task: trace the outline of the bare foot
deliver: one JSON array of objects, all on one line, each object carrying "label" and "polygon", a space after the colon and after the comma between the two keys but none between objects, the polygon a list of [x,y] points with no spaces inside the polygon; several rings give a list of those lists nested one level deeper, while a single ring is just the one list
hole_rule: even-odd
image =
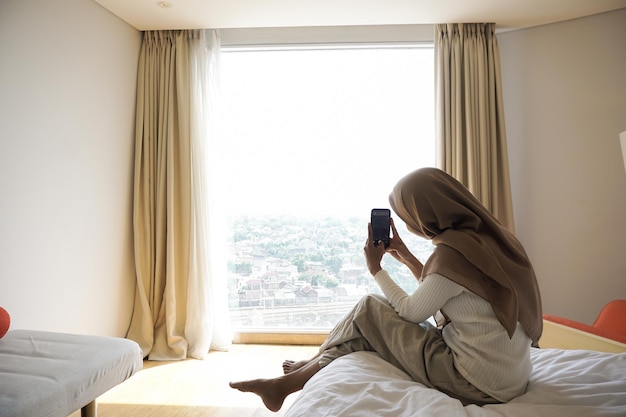
[{"label": "bare foot", "polygon": [[306,360],[298,361],[289,360],[285,360],[282,365],[284,374],[288,374],[295,371],[299,369],[305,365],[310,361]]},{"label": "bare foot", "polygon": [[228,383],[233,388],[243,392],[251,392],[259,395],[268,409],[274,412],[280,410],[287,395],[282,394],[282,390],[280,388],[280,384],[274,379],[257,379],[253,380]]}]

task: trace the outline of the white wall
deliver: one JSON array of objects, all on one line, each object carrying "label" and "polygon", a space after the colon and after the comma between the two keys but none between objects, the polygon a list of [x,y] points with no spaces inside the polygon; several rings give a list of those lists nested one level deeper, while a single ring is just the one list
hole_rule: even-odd
[{"label": "white wall", "polygon": [[132,254],[132,168],[136,75],[141,33],[90,0],[1,0],[0,7],[0,302],[12,316],[12,327],[121,336],[125,335],[132,311],[134,288],[134,270]]},{"label": "white wall", "polygon": [[517,233],[527,250],[535,266],[542,293],[544,312],[591,323],[603,305],[611,299],[626,298],[626,176],[618,139],[618,133],[626,129],[626,8],[616,11],[565,22],[499,34],[498,38],[501,54],[504,99]]}]

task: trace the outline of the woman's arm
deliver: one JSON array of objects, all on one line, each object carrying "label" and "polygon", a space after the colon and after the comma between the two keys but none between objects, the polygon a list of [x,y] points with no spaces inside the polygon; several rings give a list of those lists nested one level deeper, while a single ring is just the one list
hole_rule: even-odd
[{"label": "woman's arm", "polygon": [[463,292],[464,288],[458,284],[438,274],[429,274],[410,296],[393,281],[385,270],[381,270],[374,276],[386,297],[399,315],[406,320],[417,323],[423,322],[442,308],[447,301]]},{"label": "woman's arm", "polygon": [[368,239],[365,245],[364,250],[367,265],[370,272],[374,277],[385,295],[398,314],[406,320],[418,323],[424,321],[442,307],[446,301],[462,292],[463,287],[438,274],[431,274],[428,278],[423,280],[413,294],[409,295],[391,279],[388,273],[380,267],[381,261],[386,251],[408,267],[419,280],[423,267],[420,261],[415,258],[402,241],[392,223],[394,235],[390,241],[389,248],[385,249],[383,245],[373,245],[373,233],[371,223],[368,227]]}]

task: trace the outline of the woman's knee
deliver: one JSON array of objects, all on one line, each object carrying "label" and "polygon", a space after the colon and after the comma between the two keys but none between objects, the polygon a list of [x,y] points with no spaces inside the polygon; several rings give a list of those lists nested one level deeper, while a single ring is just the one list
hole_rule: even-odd
[{"label": "woman's knee", "polygon": [[363,296],[359,303],[367,309],[370,308],[372,311],[375,307],[379,309],[381,308],[386,309],[393,309],[391,305],[387,299],[383,295],[375,294],[368,294]]},{"label": "woman's knee", "polygon": [[390,314],[391,315],[397,316],[397,314],[391,305],[385,297],[377,294],[367,294],[361,298],[356,307],[356,314],[353,316],[356,321],[358,317],[367,318],[367,321],[374,322],[385,317],[383,320],[388,319]]},{"label": "woman's knee", "polygon": [[379,303],[389,304],[387,300],[383,295],[375,294],[366,294],[366,295],[362,297],[360,301],[362,304]]}]

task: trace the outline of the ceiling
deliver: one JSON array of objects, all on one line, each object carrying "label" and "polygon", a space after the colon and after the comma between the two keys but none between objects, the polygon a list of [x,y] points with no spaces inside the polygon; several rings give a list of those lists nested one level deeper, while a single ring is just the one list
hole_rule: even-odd
[{"label": "ceiling", "polygon": [[498,30],[509,30],[563,21],[626,7],[626,0],[94,0],[138,30],[186,29],[209,28],[213,29],[325,26],[396,25],[466,22],[495,22]]}]

